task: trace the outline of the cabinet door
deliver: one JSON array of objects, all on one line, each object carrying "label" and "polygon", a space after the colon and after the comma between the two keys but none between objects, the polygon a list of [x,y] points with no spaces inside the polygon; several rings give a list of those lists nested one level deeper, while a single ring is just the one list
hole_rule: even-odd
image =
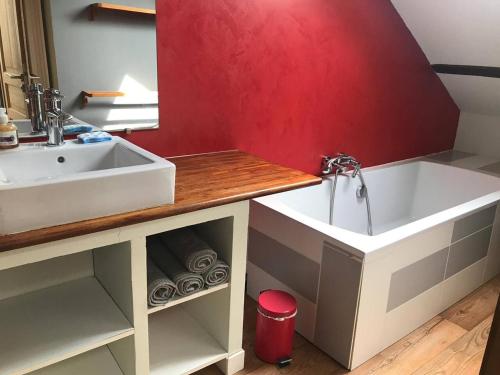
[{"label": "cabinet door", "polygon": [[15,0],[2,0],[0,3],[0,26],[1,42],[0,46],[1,50],[1,71],[3,100],[3,104],[7,109],[8,113],[11,118],[27,118],[27,109],[24,94],[22,90],[23,80],[23,74],[26,68],[23,59],[23,51],[19,25],[20,21],[18,17],[17,5]]},{"label": "cabinet door", "polygon": [[49,73],[45,43],[45,35],[41,0],[1,0],[0,5],[0,35],[1,39],[0,48],[0,63],[1,73],[0,77],[2,92],[2,105],[6,107],[11,118],[17,119],[29,117],[22,85],[29,83],[35,76],[37,82],[42,83],[44,87],[49,87]]}]

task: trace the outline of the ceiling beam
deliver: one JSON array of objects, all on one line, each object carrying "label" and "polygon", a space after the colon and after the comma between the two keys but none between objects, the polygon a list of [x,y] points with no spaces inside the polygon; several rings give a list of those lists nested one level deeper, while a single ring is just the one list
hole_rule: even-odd
[{"label": "ceiling beam", "polygon": [[439,73],[461,75],[477,76],[495,78],[500,78],[500,67],[477,66],[463,65],[432,64],[432,66],[435,72]]}]

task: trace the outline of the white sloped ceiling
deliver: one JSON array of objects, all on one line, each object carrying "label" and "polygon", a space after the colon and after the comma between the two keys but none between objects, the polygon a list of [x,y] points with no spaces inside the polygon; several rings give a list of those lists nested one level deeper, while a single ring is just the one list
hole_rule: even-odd
[{"label": "white sloped ceiling", "polygon": [[[500,67],[500,0],[391,0],[393,4],[403,19],[429,60],[431,64],[470,65]],[[481,77],[440,74],[439,75],[453,98],[462,111],[487,115],[500,116],[500,78],[489,78]]]}]

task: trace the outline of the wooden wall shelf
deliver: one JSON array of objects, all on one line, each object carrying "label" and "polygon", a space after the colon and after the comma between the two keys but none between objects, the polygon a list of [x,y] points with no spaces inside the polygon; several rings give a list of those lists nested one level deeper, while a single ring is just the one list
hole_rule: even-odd
[{"label": "wooden wall shelf", "polygon": [[82,91],[82,108],[84,108],[88,103],[88,98],[103,97],[118,97],[125,96],[125,92],[115,91]]},{"label": "wooden wall shelf", "polygon": [[152,9],[135,7],[103,2],[98,3],[94,3],[90,5],[90,13],[89,18],[91,21],[95,20],[96,14],[98,10],[104,10],[121,12],[135,14],[152,15],[156,15],[156,9]]}]

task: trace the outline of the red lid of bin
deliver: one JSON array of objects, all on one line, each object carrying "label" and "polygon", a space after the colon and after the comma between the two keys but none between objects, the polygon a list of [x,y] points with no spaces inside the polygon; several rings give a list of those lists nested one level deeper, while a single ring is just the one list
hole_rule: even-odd
[{"label": "red lid of bin", "polygon": [[259,308],[262,313],[269,316],[277,318],[284,318],[288,317],[296,312],[297,308],[297,304],[295,298],[288,293],[283,291],[275,290],[268,290],[263,292],[259,295],[258,302]]}]

